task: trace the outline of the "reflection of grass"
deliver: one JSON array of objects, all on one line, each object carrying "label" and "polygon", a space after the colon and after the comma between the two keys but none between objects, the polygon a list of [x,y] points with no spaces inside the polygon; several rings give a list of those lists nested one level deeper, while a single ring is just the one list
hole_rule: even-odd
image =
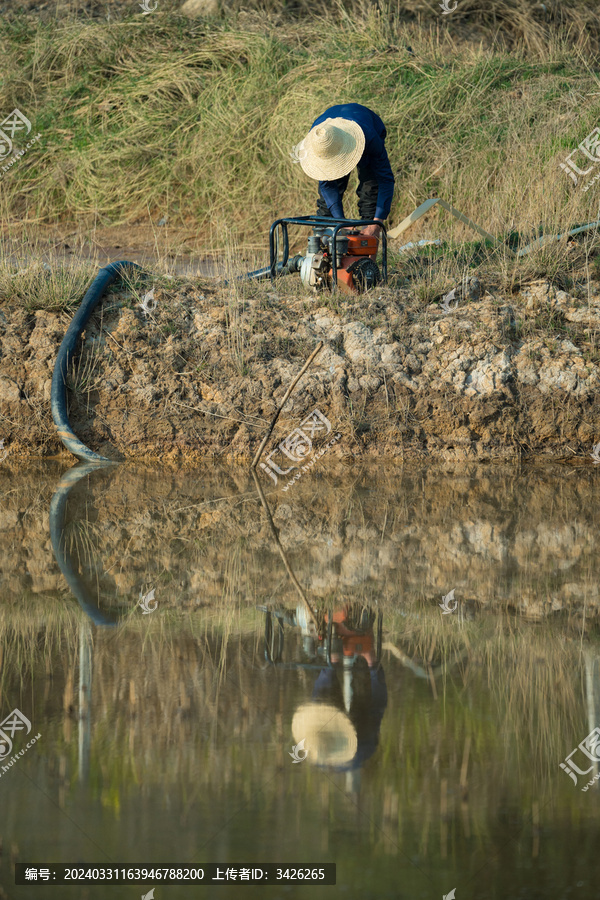
[{"label": "reflection of grass", "polygon": [[38,594],[24,594],[13,604],[4,600],[0,605],[0,704],[3,708],[10,704],[7,694],[9,685],[13,686],[17,672],[29,677],[50,670],[55,649],[60,644],[65,656],[72,659],[77,643],[78,608],[73,604],[65,604],[61,597],[54,592],[45,596],[42,605]]},{"label": "reflection of grass", "polygon": [[[392,643],[429,677],[437,673],[436,692],[451,690],[471,691],[479,684],[481,676],[487,679],[495,720],[501,722],[504,729],[526,735],[538,773],[544,760],[560,758],[565,733],[576,733],[582,722],[580,714],[581,696],[580,677],[576,674],[582,665],[578,640],[567,638],[563,630],[549,625],[531,625],[521,620],[483,613],[461,623],[456,616],[442,618],[435,610],[400,616],[388,602],[379,603],[384,615],[384,643]],[[254,608],[240,607],[240,580],[243,576],[243,557],[239,550],[230,554],[225,564],[222,602],[218,608],[204,608],[180,614],[168,609],[159,616],[131,617],[114,641],[114,632],[99,640],[98,653],[123,654],[121,665],[127,665],[125,646],[144,640],[147,670],[161,669],[161,660],[177,653],[178,644],[189,647],[195,659],[199,652],[221,679],[228,670],[241,664],[241,657],[230,656],[242,636],[253,633],[260,644],[263,618]],[[47,617],[44,607],[25,598],[19,608],[0,606],[0,629],[11,652],[7,653],[2,671],[4,679],[14,676],[23,666],[31,671],[46,667],[63,639],[73,648],[77,640],[77,621],[83,616],[75,606],[53,604]],[[388,669],[394,656],[384,650],[383,665]],[[45,618],[44,640],[39,640],[41,614]]]},{"label": "reflection of grass", "polygon": [[[505,616],[483,613],[464,621],[424,608],[401,615],[396,604],[379,598],[384,614],[384,640],[393,642],[425,670],[459,657],[432,681],[402,670],[387,651],[382,661],[390,694],[375,757],[364,767],[361,812],[381,826],[379,849],[394,855],[397,844],[405,850],[418,840],[421,854],[436,853],[447,825],[457,852],[467,852],[462,823],[486,843],[495,838],[498,819],[508,805],[527,823],[533,797],[539,804],[540,824],[549,826],[556,809],[545,801],[559,789],[562,814],[578,815],[581,798],[557,765],[589,730],[582,698],[580,641],[556,627],[532,625]],[[118,818],[131,808],[130,795],[140,784],[165,788],[194,815],[201,815],[205,804],[218,803],[261,785],[261,803],[273,809],[286,783],[272,775],[274,762],[284,768],[289,741],[288,726],[300,693],[311,693],[311,675],[283,677],[272,668],[261,672],[263,619],[255,609],[240,605],[244,590],[243,556],[238,545],[225,560],[221,603],[194,612],[133,616],[117,632],[94,630],[91,755],[92,780],[104,806]],[[50,758],[58,752],[68,759],[71,773],[77,769],[77,695],[79,610],[62,602],[60,606],[27,602],[13,609],[0,608],[0,643],[6,653],[2,669],[1,693],[18,707],[19,685],[28,694],[32,677],[39,689],[51,670],[54,688],[46,701],[35,701],[39,717],[62,696],[76,711],[53,717],[44,731]],[[315,772],[309,769],[294,802],[298,815],[307,815]],[[331,815],[343,815],[344,798],[333,789],[326,802]],[[409,829],[415,815],[424,828],[417,837]]]},{"label": "reflection of grass", "polygon": [[395,635],[392,641],[427,672],[456,656],[460,660],[454,670],[444,667],[444,689],[468,693],[484,678],[488,683],[490,698],[489,714],[504,734],[522,734],[531,757],[532,778],[547,777],[562,758],[566,735],[576,735],[583,728],[580,740],[586,735],[579,676],[573,676],[582,665],[578,638],[565,639],[563,630],[548,623],[534,626],[516,618],[486,614],[461,624],[455,616],[443,618],[435,612],[431,615],[421,614],[419,618],[389,615],[386,620],[388,629]]},{"label": "reflection of grass", "polygon": [[73,522],[64,530],[62,538],[66,551],[73,562],[77,562],[79,570],[94,569],[98,564],[98,557],[97,544],[101,534],[100,528],[92,523],[87,519],[80,519]]},{"label": "reflection of grass", "polygon": [[[385,653],[383,663],[389,695],[375,756],[364,766],[360,811],[383,830],[377,836],[378,851],[393,854],[419,843],[421,854],[443,853],[445,827],[456,853],[478,853],[497,836],[498,821],[509,806],[517,821],[528,822],[533,802],[539,803],[540,824],[550,826],[556,805],[547,802],[559,789],[562,814],[577,816],[582,798],[558,769],[558,763],[589,731],[580,693],[580,644],[556,628],[534,626],[487,613],[466,622],[425,610],[404,617],[383,600],[385,636],[426,668],[466,652],[465,658],[432,679],[415,677]],[[94,631],[91,754],[92,784],[103,805],[118,819],[131,814],[131,797],[140,787],[168,790],[193,818],[204,814],[206,805],[228,802],[260,785],[262,808],[274,809],[286,788],[285,774],[275,776],[274,764],[285,772],[291,716],[300,696],[310,693],[314,679],[309,674],[285,676],[273,669],[261,671],[263,618],[253,609],[239,608],[241,555],[234,551],[226,561],[221,608],[132,618],[116,632]],[[76,712],[52,717],[44,733],[50,758],[58,752],[69,761],[67,773],[76,771],[78,759],[76,690],[78,662],[77,644],[79,613],[49,617],[43,642],[39,641],[42,606],[15,612],[11,626],[20,632],[20,654],[9,653],[3,667],[2,691],[17,705],[19,679],[26,693],[32,674],[38,683],[52,669],[54,686],[48,700],[35,702],[39,716],[44,716],[47,701],[54,710],[61,690]],[[315,770],[307,767],[301,789],[293,792],[298,817],[313,811]],[[323,781],[330,818],[343,815],[347,800],[329,784],[334,775]],[[468,844],[464,828],[477,835],[476,848]],[[417,835],[411,829],[414,818],[424,829]],[[0,615],[2,637],[8,618]]]}]

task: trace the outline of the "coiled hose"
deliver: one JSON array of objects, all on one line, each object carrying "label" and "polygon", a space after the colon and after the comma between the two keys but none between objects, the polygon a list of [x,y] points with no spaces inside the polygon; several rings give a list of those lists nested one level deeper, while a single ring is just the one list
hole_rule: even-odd
[{"label": "coiled hose", "polygon": [[66,379],[68,368],[80,336],[86,326],[91,315],[109,286],[128,270],[142,269],[138,264],[128,261],[119,261],[110,264],[101,269],[83,297],[81,304],[70,325],[60,346],[53,371],[51,390],[51,411],[60,438],[69,451],[81,460],[91,462],[111,462],[107,458],[91,450],[74,434],[68,419],[66,399]]}]

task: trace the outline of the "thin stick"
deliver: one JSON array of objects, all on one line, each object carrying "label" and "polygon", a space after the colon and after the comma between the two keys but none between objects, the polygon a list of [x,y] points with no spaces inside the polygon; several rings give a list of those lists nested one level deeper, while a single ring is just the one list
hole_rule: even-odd
[{"label": "thin stick", "polygon": [[258,478],[254,468],[253,467],[252,472],[262,505],[266,512],[273,536],[285,566],[287,572],[305,605],[313,623],[318,633],[319,627],[316,615],[311,606],[307,598],[290,565],[285,552],[280,542],[277,530],[272,518],[271,513]]},{"label": "thin stick", "polygon": [[467,784],[467,778],[468,766],[471,743],[471,735],[467,735],[464,748],[460,777],[460,787],[463,794],[466,794]]},{"label": "thin stick", "polygon": [[297,383],[308,368],[315,357],[324,345],[321,340],[302,368],[288,389],[272,421],[268,431],[258,449],[251,465],[251,470],[255,469],[262,453],[272,433],[276,423],[284,405],[291,394]]},{"label": "thin stick", "polygon": [[[204,414],[222,418],[251,427],[259,427],[259,423],[252,423],[242,420],[237,419],[197,407],[194,407],[179,401],[172,401],[177,405],[190,409],[194,411],[198,411]],[[254,418],[260,418],[258,417],[251,416]]]}]

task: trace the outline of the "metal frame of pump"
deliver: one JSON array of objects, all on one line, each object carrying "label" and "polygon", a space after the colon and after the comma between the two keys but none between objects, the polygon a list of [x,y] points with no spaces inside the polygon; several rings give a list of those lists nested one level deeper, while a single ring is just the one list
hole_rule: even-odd
[{"label": "metal frame of pump", "polygon": [[[313,216],[307,216],[287,217],[278,219],[272,224],[269,232],[270,270],[271,282],[275,279],[278,273],[287,265],[289,258],[289,244],[288,225],[299,225],[317,228],[333,228],[331,243],[331,265],[332,291],[336,291],[338,282],[337,275],[338,267],[337,236],[341,229],[360,226],[377,225],[381,228],[382,250],[381,283],[387,284],[387,235],[385,225],[378,221],[371,219],[340,219],[331,217]],[[279,260],[279,248],[276,236],[278,227],[281,229],[283,258]]]}]

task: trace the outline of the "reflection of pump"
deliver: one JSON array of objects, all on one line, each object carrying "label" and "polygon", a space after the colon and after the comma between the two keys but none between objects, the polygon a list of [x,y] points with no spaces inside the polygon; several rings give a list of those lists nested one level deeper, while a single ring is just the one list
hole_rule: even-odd
[{"label": "reflection of pump", "polygon": [[[304,605],[299,603],[294,612],[284,609],[271,609],[265,606],[258,606],[259,610],[265,613],[265,658],[271,665],[283,664],[284,634],[284,625],[301,628],[304,653],[312,663],[322,657],[330,667],[340,655],[353,659],[362,654],[370,666],[379,662],[382,650],[382,614],[363,604],[349,604],[321,615],[317,627],[308,615]],[[301,667],[307,664],[297,663],[292,667]],[[372,631],[376,622],[376,636]]]}]

